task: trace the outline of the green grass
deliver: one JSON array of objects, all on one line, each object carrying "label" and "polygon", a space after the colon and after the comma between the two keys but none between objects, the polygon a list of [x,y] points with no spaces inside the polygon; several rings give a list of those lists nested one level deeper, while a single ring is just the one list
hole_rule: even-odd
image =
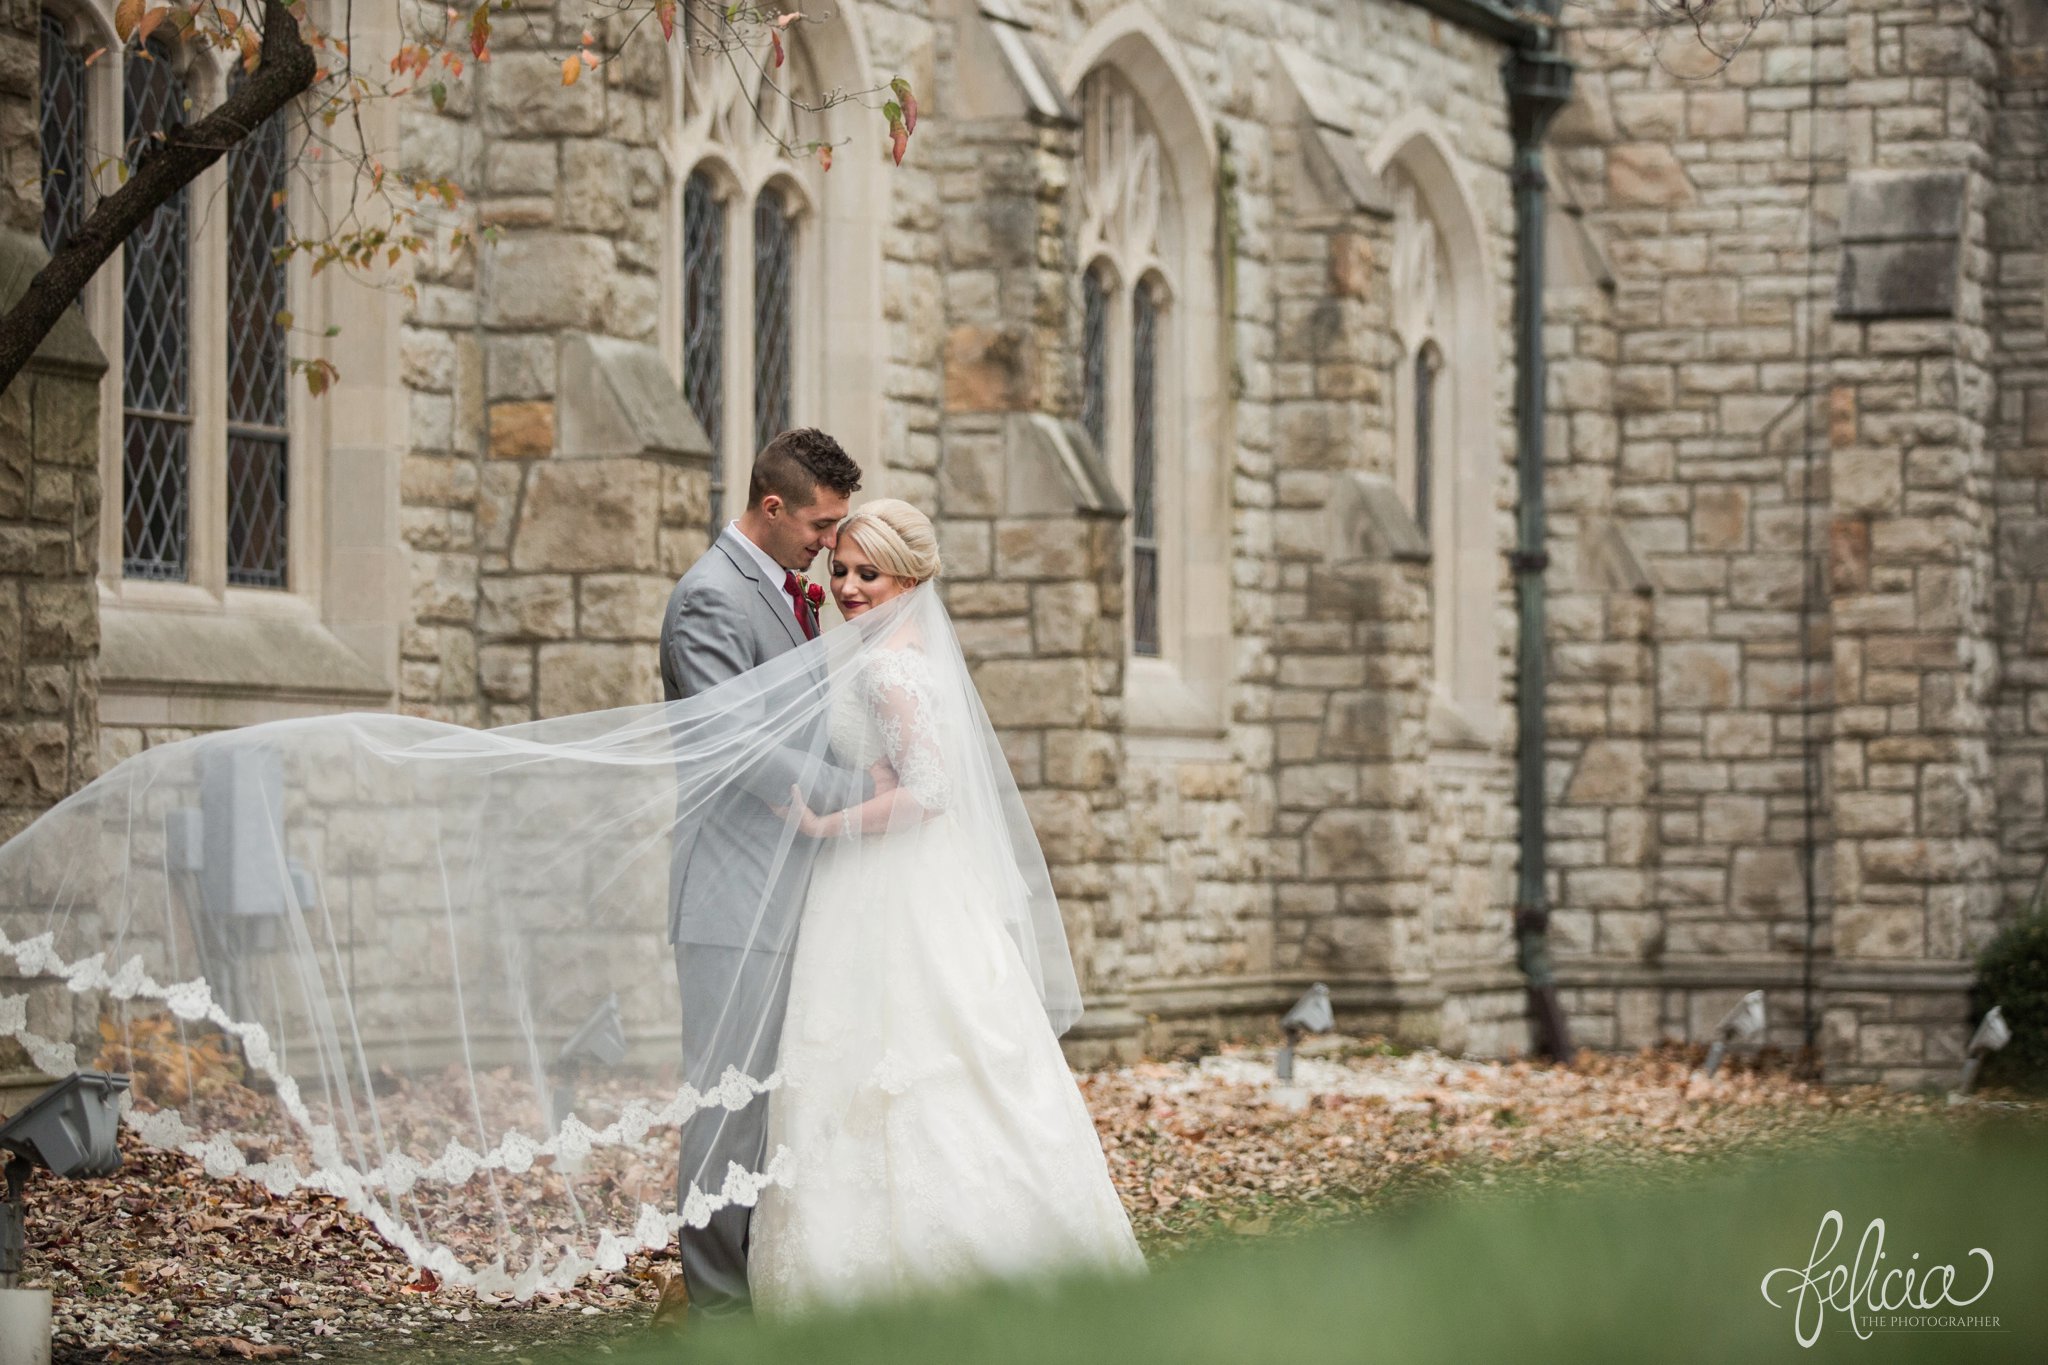
[{"label": "green grass", "polygon": [[[2048,1136],[2038,1124],[1991,1119],[1970,1128],[1940,1125],[1861,1134],[1840,1146],[1721,1158],[1685,1172],[1594,1163],[1561,1179],[1545,1171],[1500,1176],[1474,1193],[1477,1177],[1453,1176],[1444,1190],[1375,1201],[1370,1215],[1272,1237],[1216,1236],[1134,1280],[999,1287],[781,1324],[697,1325],[672,1338],[639,1331],[611,1340],[609,1357],[586,1348],[555,1358],[625,1365],[763,1365],[767,1362],[981,1365],[1098,1361],[1126,1365],[1244,1365],[1248,1362],[1436,1362],[1825,1360],[2040,1361],[2048,1351]],[[1997,1316],[1999,1331],[1882,1331],[1864,1341],[1832,1310],[1812,1350],[1796,1344],[1793,1311],[1766,1303],[1759,1287],[1768,1270],[1806,1265],[1825,1211],[1839,1209],[1845,1226],[1834,1263],[1848,1264],[1872,1219],[1884,1219],[1885,1268],[1956,1263],[1958,1295],[1982,1281],[1971,1247],[1989,1250],[1996,1270],[1984,1298],[1957,1313]]]}]

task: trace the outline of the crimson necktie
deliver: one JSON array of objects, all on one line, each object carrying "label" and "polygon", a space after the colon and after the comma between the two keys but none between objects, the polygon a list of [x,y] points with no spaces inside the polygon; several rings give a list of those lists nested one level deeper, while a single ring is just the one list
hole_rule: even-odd
[{"label": "crimson necktie", "polygon": [[809,613],[806,609],[806,599],[797,577],[793,571],[786,571],[784,587],[793,602],[793,609],[800,628],[807,640],[815,638],[816,633]]}]

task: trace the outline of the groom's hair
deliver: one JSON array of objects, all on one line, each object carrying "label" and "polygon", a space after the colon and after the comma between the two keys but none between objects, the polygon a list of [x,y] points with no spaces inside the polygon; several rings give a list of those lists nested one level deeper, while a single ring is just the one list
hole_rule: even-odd
[{"label": "groom's hair", "polygon": [[847,497],[860,487],[861,470],[833,437],[815,428],[785,430],[770,441],[755,458],[750,477],[748,508],[758,508],[767,494],[776,494],[792,509],[808,506],[814,501],[819,484]]}]

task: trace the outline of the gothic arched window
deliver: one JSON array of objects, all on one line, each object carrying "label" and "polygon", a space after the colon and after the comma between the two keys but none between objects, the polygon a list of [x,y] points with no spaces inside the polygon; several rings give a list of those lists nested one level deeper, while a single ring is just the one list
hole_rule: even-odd
[{"label": "gothic arched window", "polygon": [[794,323],[792,298],[796,227],[786,191],[772,184],[761,192],[754,210],[754,286],[755,370],[754,436],[757,450],[791,425],[791,336]]},{"label": "gothic arched window", "polygon": [[[688,403],[704,429],[714,454],[723,450],[724,322],[723,302],[726,213],[707,170],[699,169],[688,175],[683,196],[683,387]],[[722,523],[723,461],[714,457],[711,469],[711,518],[713,535]]]},{"label": "gothic arched window", "polygon": [[284,200],[289,165],[284,122],[274,114],[234,148],[229,157],[228,204],[227,581],[233,585],[275,588],[287,587],[290,436],[288,429],[289,370],[283,317],[288,311],[288,270],[278,254],[290,238]]},{"label": "gothic arched window", "polygon": [[[124,243],[123,336],[123,564],[126,577],[181,580],[187,579],[190,526],[189,492],[192,426],[189,185],[158,207]],[[154,36],[144,48],[128,55],[123,81],[124,155],[132,167],[159,134],[183,122],[188,93],[170,44]]]},{"label": "gothic arched window", "polygon": [[1461,179],[1432,136],[1412,136],[1383,167],[1395,204],[1388,279],[1393,327],[1400,353],[1393,372],[1396,480],[1430,549],[1432,672],[1436,699],[1448,705],[1444,735],[1491,736],[1497,732],[1499,660],[1495,605],[1499,560],[1494,486],[1499,428],[1491,413],[1493,313],[1477,216],[1462,193]]},{"label": "gothic arched window", "polygon": [[85,219],[89,101],[84,54],[73,40],[62,17],[48,9],[40,13],[39,115],[43,206],[41,238],[46,249],[55,254]]},{"label": "gothic arched window", "polygon": [[1156,283],[1147,279],[1134,293],[1132,314],[1131,485],[1131,582],[1132,650],[1137,655],[1155,657],[1160,653],[1158,474],[1160,308]]},{"label": "gothic arched window", "polygon": [[[823,353],[841,297],[859,285],[855,248],[867,228],[851,223],[831,240],[809,229],[831,197],[863,183],[859,156],[849,153],[828,173],[804,149],[811,140],[834,141],[838,115],[820,95],[809,46],[829,39],[841,25],[804,27],[779,68],[742,49],[748,26],[722,27],[716,7],[687,6],[684,11],[687,40],[676,43],[671,75],[671,129],[662,143],[671,178],[673,243],[664,283],[663,344],[712,448],[711,534],[742,510],[753,457],[773,436],[794,425],[835,425],[834,386],[858,383],[874,357],[848,357],[827,367]],[[864,387],[858,406],[872,405],[874,394]],[[855,431],[834,430],[853,447]]]},{"label": "gothic arched window", "polygon": [[1081,420],[1128,494],[1131,510],[1128,559],[1130,651],[1140,657],[1160,657],[1164,651],[1164,598],[1175,586],[1161,546],[1178,510],[1162,472],[1162,454],[1175,446],[1180,434],[1164,391],[1172,378],[1162,371],[1161,357],[1172,350],[1164,333],[1170,318],[1161,303],[1184,273],[1179,212],[1157,134],[1140,100],[1118,72],[1098,69],[1084,84],[1084,246],[1092,262],[1083,275]]},{"label": "gothic arched window", "polygon": [[1083,274],[1083,322],[1080,421],[1100,453],[1105,451],[1108,439],[1107,427],[1108,323],[1109,296],[1101,268],[1091,268]]}]

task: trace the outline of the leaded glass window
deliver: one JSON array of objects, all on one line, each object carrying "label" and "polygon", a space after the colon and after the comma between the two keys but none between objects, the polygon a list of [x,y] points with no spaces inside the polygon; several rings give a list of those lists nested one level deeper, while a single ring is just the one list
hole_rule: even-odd
[{"label": "leaded glass window", "polygon": [[42,242],[53,255],[77,230],[85,218],[85,176],[88,117],[88,95],[84,57],[70,40],[63,19],[46,9],[40,14],[40,138],[42,197]]},{"label": "leaded glass window", "polygon": [[1416,355],[1414,378],[1415,405],[1414,416],[1414,515],[1425,542],[1430,538],[1432,517],[1433,437],[1434,433],[1437,380],[1441,367],[1441,355],[1433,344],[1424,346]]},{"label": "leaded glass window", "polygon": [[1153,287],[1139,287],[1132,300],[1132,426],[1131,467],[1132,517],[1131,521],[1133,653],[1154,657],[1160,655],[1158,562],[1159,556],[1156,521],[1157,487],[1157,381],[1159,306]]},{"label": "leaded glass window", "polygon": [[782,192],[773,188],[762,191],[754,210],[754,240],[755,444],[757,451],[790,426],[791,392],[792,276],[795,227]]},{"label": "leaded glass window", "polygon": [[[156,209],[124,243],[123,344],[124,456],[123,573],[131,577],[182,580],[188,577],[189,497],[191,424],[189,266],[189,188],[183,188]],[[183,123],[185,84],[174,68],[170,45],[154,37],[124,63],[124,153],[133,166],[157,134]]]},{"label": "leaded glass window", "polygon": [[227,578],[234,585],[285,588],[289,494],[288,377],[285,328],[279,319],[287,307],[287,269],[277,253],[287,242],[288,224],[282,198],[288,169],[285,128],[280,116],[272,116],[230,152],[228,226]]},{"label": "leaded glass window", "polygon": [[1100,453],[1107,450],[1108,379],[1107,332],[1108,299],[1100,270],[1089,270],[1083,277],[1083,318],[1081,398],[1081,423]]},{"label": "leaded glass window", "polygon": [[726,520],[723,505],[723,377],[724,321],[723,284],[726,224],[724,207],[718,200],[709,174],[700,170],[691,174],[685,184],[683,266],[684,319],[683,336],[685,397],[708,437],[711,451],[710,524],[714,537]]}]

